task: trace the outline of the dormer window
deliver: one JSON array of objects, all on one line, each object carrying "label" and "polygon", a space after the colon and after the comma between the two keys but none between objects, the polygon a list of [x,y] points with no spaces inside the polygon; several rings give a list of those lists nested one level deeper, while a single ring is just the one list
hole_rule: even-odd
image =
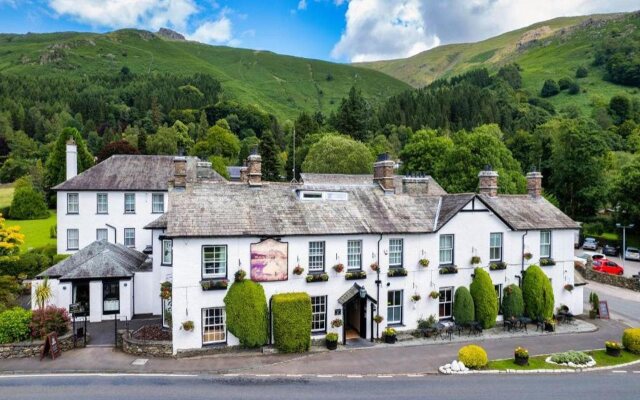
[{"label": "dormer window", "polygon": [[299,191],[299,197],[301,200],[316,201],[326,200],[335,201],[344,201],[348,200],[348,193],[344,192],[336,192],[314,191]]},{"label": "dormer window", "polygon": [[301,194],[301,198],[305,200],[322,200],[322,196],[323,197],[321,192],[302,192]]}]

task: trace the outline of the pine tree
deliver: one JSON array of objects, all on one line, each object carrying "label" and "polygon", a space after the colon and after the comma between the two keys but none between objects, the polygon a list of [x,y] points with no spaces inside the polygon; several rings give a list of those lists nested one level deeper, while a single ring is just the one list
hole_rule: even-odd
[{"label": "pine tree", "polygon": [[266,181],[280,181],[280,168],[281,170],[279,159],[278,148],[272,133],[272,132],[268,130],[263,133],[259,148],[259,152],[262,158],[262,179]]},{"label": "pine tree", "polygon": [[355,139],[364,142],[368,141],[372,133],[372,117],[373,113],[370,105],[362,95],[362,93],[354,87],[352,87],[347,98],[343,99],[337,113],[333,119],[332,126],[341,133],[349,135]]}]

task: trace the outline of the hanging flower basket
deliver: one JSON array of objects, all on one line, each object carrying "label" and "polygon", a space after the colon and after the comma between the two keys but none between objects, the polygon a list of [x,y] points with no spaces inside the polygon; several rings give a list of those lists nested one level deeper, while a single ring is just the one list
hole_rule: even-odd
[{"label": "hanging flower basket", "polygon": [[473,256],[471,259],[471,264],[473,265],[480,264],[481,262],[481,258],[478,256]]},{"label": "hanging flower basket", "polygon": [[373,262],[370,266],[371,270],[375,272],[376,271],[378,271],[379,267],[378,263],[377,262]]},{"label": "hanging flower basket", "polygon": [[430,262],[429,259],[424,258],[419,260],[419,264],[420,266],[425,268],[428,267]]},{"label": "hanging flower basket", "polygon": [[441,294],[437,291],[433,291],[428,295],[433,299],[439,299],[440,295]]},{"label": "hanging flower basket", "polygon": [[379,314],[373,317],[374,322],[376,322],[376,324],[379,324],[385,319],[380,315]]},{"label": "hanging flower basket", "polygon": [[421,300],[421,296],[420,295],[416,293],[417,294],[412,295],[411,297],[411,301],[415,303]]},{"label": "hanging flower basket", "polygon": [[293,272],[296,275],[301,275],[304,271],[304,267],[303,269],[300,265],[296,265],[298,266],[294,267]]},{"label": "hanging flower basket", "polygon": [[530,261],[533,257],[532,253],[528,252],[526,252],[523,254],[523,258],[528,261],[529,259]]},{"label": "hanging flower basket", "polygon": [[246,276],[246,272],[244,270],[240,269],[235,273],[234,277],[236,282],[240,282],[244,280]]},{"label": "hanging flower basket", "polygon": [[564,289],[570,292],[574,289],[574,286],[571,284],[566,284],[565,286],[564,284]]},{"label": "hanging flower basket", "polygon": [[338,328],[342,326],[343,324],[343,323],[342,319],[338,318],[332,320],[331,325],[333,328]]},{"label": "hanging flower basket", "polygon": [[190,332],[194,330],[194,322],[190,320],[188,321],[184,321],[182,324],[182,329],[188,332]]},{"label": "hanging flower basket", "polygon": [[343,272],[344,268],[344,265],[341,263],[339,263],[335,265],[334,264],[333,269],[338,273],[339,273]]},{"label": "hanging flower basket", "polygon": [[160,297],[164,300],[166,300],[171,299],[172,295],[172,283],[168,281],[164,281],[166,282],[161,283]]}]

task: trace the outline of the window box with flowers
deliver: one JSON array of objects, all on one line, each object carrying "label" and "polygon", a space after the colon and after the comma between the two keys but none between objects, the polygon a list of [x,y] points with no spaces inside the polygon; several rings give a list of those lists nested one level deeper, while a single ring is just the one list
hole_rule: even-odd
[{"label": "window box with flowers", "polygon": [[403,277],[407,276],[408,272],[405,268],[390,268],[388,271],[387,276],[390,277]]},{"label": "window box with flowers", "polygon": [[435,300],[435,299],[439,299],[440,295],[441,294],[437,291],[431,291],[429,295],[431,298]]},{"label": "window box with flowers", "polygon": [[388,327],[383,331],[383,335],[385,343],[392,344],[396,343],[397,339],[397,334],[395,329],[390,327]]},{"label": "window box with flowers", "polygon": [[489,265],[489,269],[492,271],[501,270],[505,270],[507,269],[507,265],[505,262],[501,261],[497,262],[493,262]]},{"label": "window box with flowers", "polygon": [[366,279],[367,275],[368,274],[364,271],[350,271],[352,272],[347,272],[345,275],[345,280],[351,280]]},{"label": "window box with flowers", "polygon": [[296,267],[294,267],[293,272],[296,275],[302,275],[303,271],[304,273],[304,268],[299,265],[296,265]]},{"label": "window box with flowers", "polygon": [[329,278],[328,274],[323,272],[324,273],[313,274],[309,274],[306,276],[306,280],[308,283],[317,282],[325,282],[329,280]]},{"label": "window box with flowers", "polygon": [[618,342],[612,341],[606,341],[605,344],[606,354],[613,357],[620,357],[622,348],[622,344]]},{"label": "window box with flowers", "polygon": [[442,275],[450,274],[454,274],[458,273],[458,269],[457,266],[453,265],[441,265],[439,269],[439,274]]},{"label": "window box with flowers", "polygon": [[335,265],[334,264],[333,268],[336,273],[340,273],[343,272],[344,269],[344,265],[341,263],[339,263]]},{"label": "window box with flowers", "polygon": [[228,287],[228,280],[226,279],[205,279],[200,282],[203,291],[218,290],[226,290]]},{"label": "window box with flowers", "polygon": [[528,350],[522,347],[517,347],[514,352],[514,360],[517,365],[524,366],[529,364],[529,354]]},{"label": "window box with flowers", "polygon": [[425,258],[423,258],[418,261],[419,266],[423,267],[425,268],[429,266],[430,262],[430,260]]},{"label": "window box with flowers", "polygon": [[548,257],[546,258],[541,258],[540,261],[540,266],[544,266],[542,267],[549,266],[554,266],[556,265],[556,261],[555,263],[554,259]]}]

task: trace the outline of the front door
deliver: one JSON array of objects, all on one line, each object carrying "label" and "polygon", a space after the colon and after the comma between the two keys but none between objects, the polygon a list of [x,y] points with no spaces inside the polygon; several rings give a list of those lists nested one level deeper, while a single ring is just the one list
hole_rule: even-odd
[{"label": "front door", "polygon": [[345,307],[345,328],[347,340],[357,337],[366,338],[366,318],[367,298],[363,299],[356,297],[351,300]]}]

